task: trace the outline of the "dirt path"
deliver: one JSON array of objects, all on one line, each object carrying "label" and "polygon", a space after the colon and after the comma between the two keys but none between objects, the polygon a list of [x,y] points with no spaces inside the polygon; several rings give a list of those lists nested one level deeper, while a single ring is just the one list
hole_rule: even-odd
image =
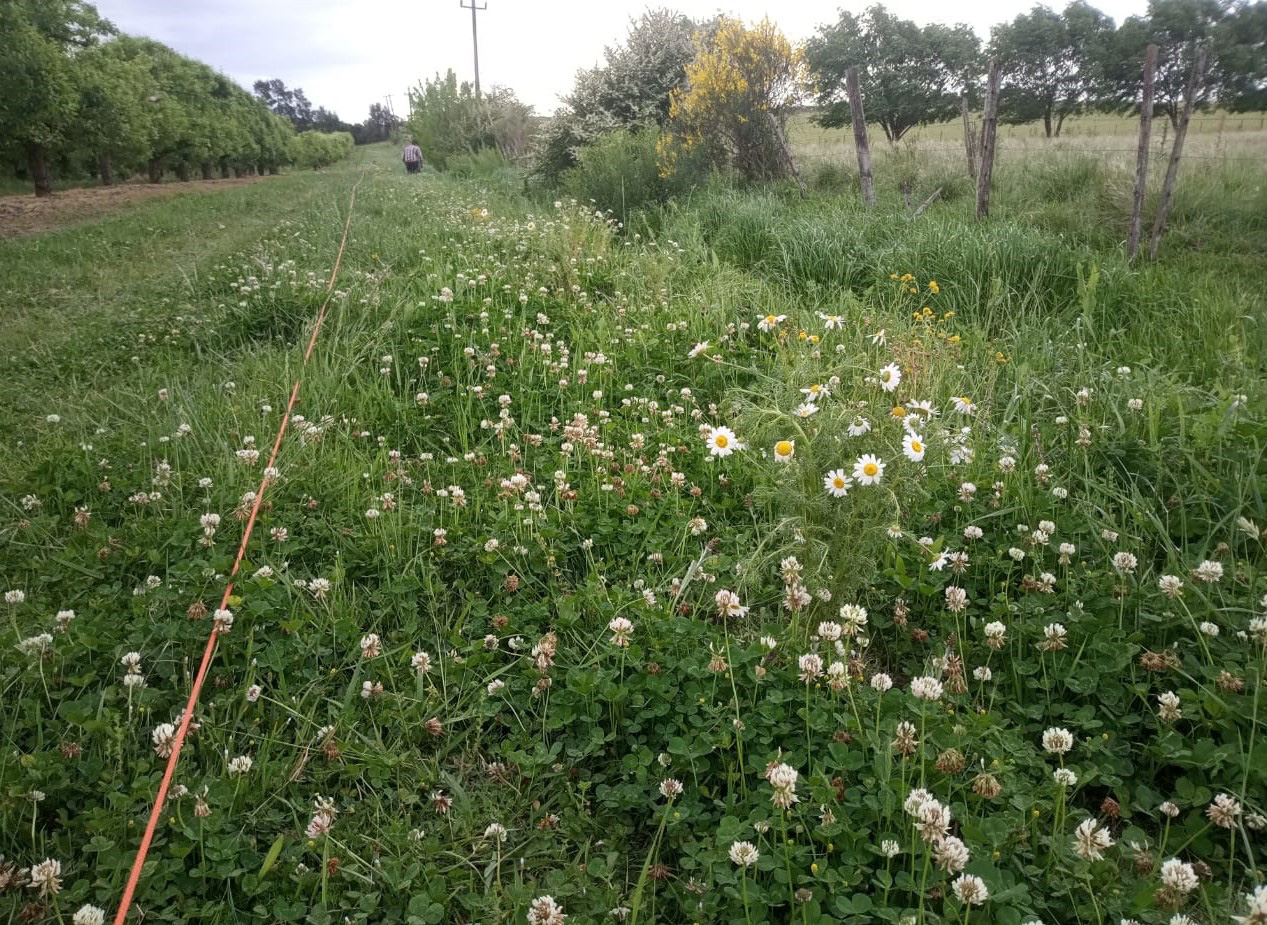
[{"label": "dirt path", "polygon": [[248,177],[239,179],[201,180],[158,184],[130,183],[107,187],[75,188],[58,191],[49,197],[40,198],[27,194],[0,197],[0,239],[56,230],[121,210],[132,204],[159,198],[187,193],[227,189],[262,181],[264,177]]}]

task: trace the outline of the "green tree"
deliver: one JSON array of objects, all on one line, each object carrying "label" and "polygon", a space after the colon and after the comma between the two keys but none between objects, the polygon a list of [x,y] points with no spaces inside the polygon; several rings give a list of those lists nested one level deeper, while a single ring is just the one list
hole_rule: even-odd
[{"label": "green tree", "polygon": [[366,143],[386,141],[400,128],[401,120],[388,107],[380,103],[374,103],[370,106],[368,116],[363,126],[364,140],[358,143]]},{"label": "green tree", "polygon": [[270,110],[290,121],[297,132],[313,128],[317,114],[301,88],[288,89],[282,80],[277,79],[255,81],[253,88],[256,95]]},{"label": "green tree", "polygon": [[1150,0],[1147,15],[1131,17],[1124,21],[1106,47],[1101,65],[1105,78],[1105,94],[1101,105],[1111,109],[1132,109],[1138,107],[1142,82],[1142,65],[1147,45],[1153,43],[1159,47],[1155,84],[1154,109],[1176,125],[1197,50],[1204,46],[1207,55],[1206,74],[1196,101],[1199,109],[1219,99],[1221,89],[1217,79],[1223,69],[1221,38],[1227,35],[1223,27],[1230,15],[1230,9],[1218,0]]},{"label": "green tree", "polygon": [[1267,0],[1260,0],[1256,3],[1237,6],[1216,28],[1212,43],[1220,50],[1212,68],[1213,78],[1219,88],[1219,104],[1235,112],[1267,111]]},{"label": "green tree", "polygon": [[64,144],[68,130],[72,127],[78,105],[73,52],[94,44],[114,29],[89,4],[67,0],[6,0],[0,4],[0,30],[4,43],[0,58],[0,143],[24,160],[37,197],[51,195],[50,155]]},{"label": "green tree", "polygon": [[838,22],[820,26],[816,35],[806,43],[806,55],[818,87],[818,102],[823,111],[816,119],[827,128],[850,124],[850,109],[844,85],[849,67],[856,67],[868,119],[878,122],[889,142],[896,143],[911,128],[952,118],[958,112],[960,92],[978,77],[981,69],[980,42],[969,26],[932,24],[922,27],[912,21],[899,19],[881,5],[871,6],[860,17],[842,10]]},{"label": "green tree", "polygon": [[664,9],[648,10],[631,23],[624,43],[605,48],[605,65],[578,72],[574,88],[541,133],[534,156],[534,172],[550,185],[558,185],[563,172],[576,164],[582,147],[619,128],[640,129],[662,127],[668,119],[670,94],[685,82],[685,70],[697,53],[693,38],[697,25],[683,14]]},{"label": "green tree", "polygon": [[150,121],[153,115],[146,91],[147,70],[142,62],[124,56],[117,40],[87,49],[76,58],[74,74],[78,92],[78,113],[74,125],[74,141],[93,161],[103,184],[111,185],[116,167],[129,169],[143,162],[149,149]]},{"label": "green tree", "polygon": [[484,149],[495,149],[509,159],[523,154],[531,127],[532,108],[520,102],[511,89],[496,87],[477,97],[470,82],[459,83],[453,71],[449,70],[443,78],[438,75],[409,91],[410,115],[405,127],[431,162],[441,169],[456,155],[474,153]]},{"label": "green tree", "polygon": [[1082,109],[1093,95],[1098,57],[1112,33],[1113,24],[1111,19],[1082,0],[1074,0],[1059,14],[1044,6],[1035,6],[1032,11],[994,28],[989,48],[990,55],[998,59],[1003,69],[1004,81],[1000,97],[1000,117],[1014,124],[1042,119],[1046,137],[1059,136],[1064,119]]}]

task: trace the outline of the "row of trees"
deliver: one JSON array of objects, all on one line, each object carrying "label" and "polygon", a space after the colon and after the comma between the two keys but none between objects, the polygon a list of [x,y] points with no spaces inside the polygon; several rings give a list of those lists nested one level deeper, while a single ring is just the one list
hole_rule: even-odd
[{"label": "row of trees", "polygon": [[587,147],[617,129],[659,136],[662,166],[671,171],[687,151],[734,167],[753,179],[781,175],[795,170],[782,133],[787,116],[801,103],[815,102],[820,123],[835,128],[851,121],[845,83],[847,70],[856,67],[868,117],[895,144],[913,127],[955,118],[964,100],[978,104],[989,59],[999,60],[1003,75],[999,118],[1012,124],[1043,120],[1048,136],[1058,135],[1067,116],[1086,111],[1129,111],[1138,104],[1142,58],[1148,43],[1160,47],[1155,109],[1176,121],[1197,49],[1203,49],[1208,63],[1196,105],[1248,112],[1267,108],[1267,1],[1150,0],[1147,15],[1128,18],[1121,26],[1083,0],[1074,0],[1060,13],[1042,5],[995,28],[986,44],[967,26],[919,25],[876,5],[857,15],[843,11],[836,22],[825,24],[799,49],[767,22],[751,28],[723,17],[698,23],[670,10],[650,11],[632,23],[626,44],[607,49],[605,65],[578,73],[575,88],[539,135],[534,170],[545,181],[556,185]]},{"label": "row of trees", "polygon": [[1,0],[0,5],[0,157],[25,169],[38,196],[51,193],[54,166],[75,173],[93,173],[108,185],[120,174],[143,170],[152,182],[159,182],[170,169],[183,181],[199,170],[203,178],[269,172],[292,160],[295,131],[291,123],[213,68],[151,40],[121,34],[84,0]]},{"label": "row of trees", "polygon": [[256,80],[252,86],[256,96],[274,113],[287,119],[297,132],[349,133],[357,145],[385,141],[393,137],[403,122],[386,106],[380,103],[370,104],[368,118],[361,123],[351,124],[343,121],[336,113],[321,106],[313,107],[302,88],[290,88],[280,79]]},{"label": "row of trees", "polygon": [[1267,107],[1267,3],[1228,3],[1217,0],[1151,0],[1147,15],[1127,18],[1121,25],[1083,0],[1074,0],[1060,13],[1042,5],[994,28],[984,46],[969,27],[934,24],[921,27],[874,5],[859,16],[843,12],[836,23],[822,26],[805,47],[807,61],[816,78],[823,125],[840,127],[850,120],[843,78],[849,66],[857,68],[869,115],[894,143],[915,126],[947,120],[959,111],[961,96],[977,97],[989,58],[999,60],[1003,77],[999,108],[1000,119],[1015,124],[1042,120],[1048,137],[1058,136],[1065,118],[1086,111],[1129,111],[1138,104],[1142,55],[1150,42],[1160,47],[1155,109],[1176,123],[1197,49],[1204,49],[1208,61],[1197,106],[1218,105],[1233,111],[1255,111]]}]

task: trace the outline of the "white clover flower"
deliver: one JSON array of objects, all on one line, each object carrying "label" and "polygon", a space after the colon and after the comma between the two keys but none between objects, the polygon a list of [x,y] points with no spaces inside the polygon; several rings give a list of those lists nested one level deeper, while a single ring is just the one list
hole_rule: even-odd
[{"label": "white clover flower", "polygon": [[1224,570],[1222,564],[1216,561],[1208,560],[1204,560],[1193,572],[1193,578],[1204,583],[1216,583],[1222,578]]},{"label": "white clover flower", "polygon": [[610,640],[611,645],[621,648],[627,648],[630,644],[631,636],[634,629],[633,623],[625,617],[615,617],[609,622],[608,629],[613,635]]},{"label": "white clover flower", "polygon": [[78,909],[74,915],[72,921],[73,925],[104,925],[105,917],[105,911],[99,907],[89,904],[85,904]]},{"label": "white clover flower", "polygon": [[661,795],[668,799],[673,799],[682,794],[684,789],[683,784],[678,779],[670,778],[662,781],[658,788]]},{"label": "white clover flower", "polygon": [[1192,864],[1183,861],[1177,858],[1171,858],[1163,862],[1160,873],[1163,884],[1175,892],[1182,894],[1190,893],[1199,886],[1199,879]]},{"label": "white clover flower", "polygon": [[930,676],[913,678],[910,687],[911,693],[917,700],[936,701],[941,698],[943,691],[943,684],[938,680]]},{"label": "white clover flower", "polygon": [[32,866],[28,873],[30,880],[28,886],[39,891],[39,896],[44,897],[57,894],[61,889],[61,863],[57,860],[49,858]]},{"label": "white clover flower", "polygon": [[962,874],[951,883],[953,891],[958,899],[967,906],[982,905],[988,899],[989,893],[985,883],[979,876]]},{"label": "white clover flower", "polygon": [[1112,847],[1114,843],[1109,831],[1101,826],[1095,818],[1088,818],[1078,825],[1075,831],[1073,842],[1074,850],[1082,860],[1097,861],[1103,859],[1103,852]]},{"label": "white clover flower", "polygon": [[529,925],[564,925],[566,917],[561,906],[556,902],[552,896],[545,895],[535,898],[530,904],[527,919]]},{"label": "white clover flower", "polygon": [[1074,737],[1069,731],[1061,727],[1050,727],[1042,734],[1042,744],[1045,751],[1052,754],[1062,755],[1067,753],[1074,747]]},{"label": "white clover flower", "polygon": [[759,860],[760,854],[758,850],[750,841],[736,841],[731,844],[728,854],[731,861],[736,865],[742,868],[750,867]]},{"label": "white clover flower", "polygon": [[875,673],[870,680],[870,686],[876,691],[880,693],[888,692],[893,686],[893,682],[890,676],[885,673]]},{"label": "white clover flower", "polygon": [[1124,574],[1131,574],[1136,570],[1138,563],[1137,557],[1131,553],[1123,551],[1118,551],[1112,558],[1112,563],[1115,569]]}]

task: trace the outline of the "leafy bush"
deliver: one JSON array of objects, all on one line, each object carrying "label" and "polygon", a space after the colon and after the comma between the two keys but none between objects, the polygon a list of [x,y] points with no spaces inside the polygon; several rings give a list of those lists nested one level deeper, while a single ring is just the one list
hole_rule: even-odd
[{"label": "leafy bush", "polygon": [[425,158],[437,168],[445,169],[450,159],[461,154],[473,154],[485,149],[497,150],[505,159],[517,158],[526,153],[532,130],[532,107],[520,102],[511,89],[495,88],[478,97],[469,81],[459,84],[453,71],[449,70],[443,78],[437,75],[409,91],[410,115],[406,123],[407,131],[422,149]]},{"label": "leafy bush", "polygon": [[637,129],[663,126],[668,116],[670,93],[684,82],[686,66],[696,54],[692,36],[696,24],[682,14],[664,9],[645,11],[640,18],[632,23],[624,44],[607,48],[605,65],[578,73],[575,88],[543,129],[534,154],[534,174],[549,186],[558,186],[565,171],[576,165],[582,147],[619,128]]},{"label": "leafy bush", "polygon": [[295,166],[315,169],[333,164],[351,155],[355,145],[353,136],[346,132],[324,133],[313,131],[299,133],[293,142],[291,155]]}]

